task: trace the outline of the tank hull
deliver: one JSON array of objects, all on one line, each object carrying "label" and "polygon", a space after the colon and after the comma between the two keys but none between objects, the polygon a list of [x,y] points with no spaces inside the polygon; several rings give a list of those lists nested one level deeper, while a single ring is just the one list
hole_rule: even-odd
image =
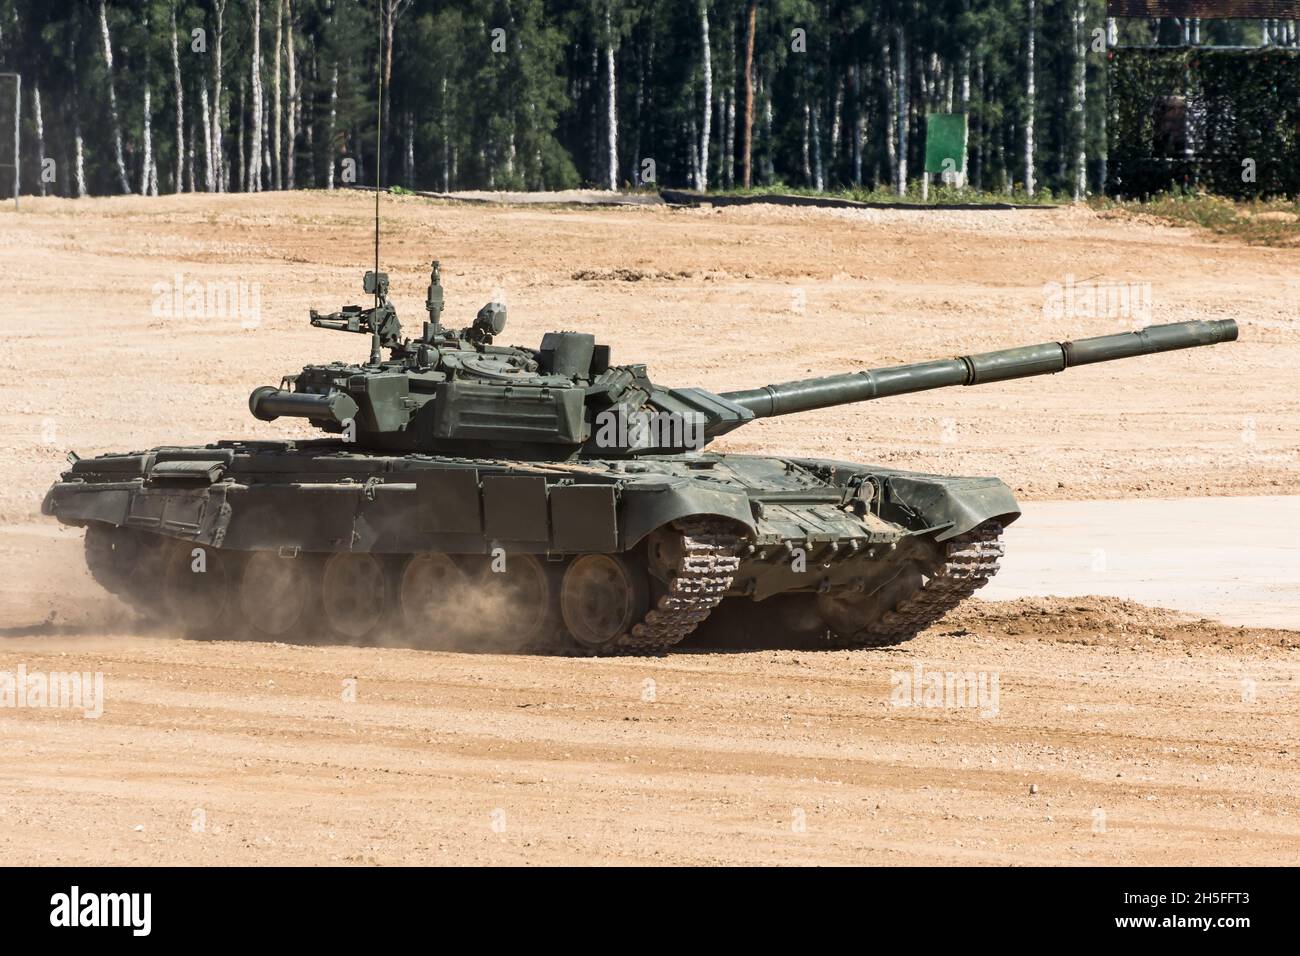
[{"label": "tank hull", "polygon": [[[258,624],[260,602],[279,600],[267,581],[291,566],[269,563],[269,555],[307,568],[290,599],[305,606],[292,631],[318,636],[375,637],[400,611],[407,630],[464,631],[448,619],[473,615],[472,601],[502,581],[511,581],[512,618],[496,621],[539,642],[598,652],[659,650],[679,642],[722,604],[754,606],[780,596],[813,637],[868,644],[897,642],[850,627],[896,612],[947,563],[981,582],[996,569],[996,532],[1020,513],[1009,488],[996,478],[966,478],[916,474],[846,462],[712,453],[548,463],[357,452],[344,442],[231,442],[78,460],[47,493],[42,510],[65,524],[87,526],[88,559],[99,579],[157,617],[183,616],[186,628],[212,634]],[[371,608],[356,621],[329,605],[338,591],[350,595],[343,603]],[[457,590],[440,591],[438,574],[454,573]],[[979,560],[949,558],[983,547]],[[409,613],[423,593],[427,606],[422,614]]]}]

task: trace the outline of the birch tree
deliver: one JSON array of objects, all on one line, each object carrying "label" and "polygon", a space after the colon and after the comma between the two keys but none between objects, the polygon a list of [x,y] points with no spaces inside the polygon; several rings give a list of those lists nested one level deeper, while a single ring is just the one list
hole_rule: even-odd
[{"label": "birch tree", "polygon": [[295,171],[298,100],[299,96],[296,79],[294,29],[292,0],[284,0],[285,16],[287,97],[288,103],[285,152],[283,160],[284,175],[286,187],[291,190],[296,188]]},{"label": "birch tree", "polygon": [[1073,15],[1073,30],[1076,61],[1073,114],[1075,122],[1075,135],[1077,139],[1076,170],[1074,190],[1074,200],[1079,201],[1086,195],[1087,161],[1086,82],[1087,48],[1086,18],[1087,0],[1076,0]]},{"label": "birch tree", "polygon": [[213,176],[212,188],[216,191],[222,191],[226,183],[228,175],[224,159],[222,111],[222,87],[223,83],[222,68],[224,21],[224,14],[227,0],[212,0],[215,23],[213,38],[212,80],[213,90],[211,108],[211,135],[210,142]]},{"label": "birch tree", "polygon": [[615,63],[615,35],[611,23],[611,0],[606,0],[604,7],[604,50],[606,81],[607,119],[607,186],[610,191],[618,189],[618,150],[617,87]]},{"label": "birch tree", "polygon": [[699,12],[702,47],[702,68],[704,87],[704,102],[696,174],[696,188],[701,191],[706,191],[708,187],[708,169],[710,150],[710,129],[712,110],[712,72],[708,4],[707,0],[699,0]]},{"label": "birch tree", "polygon": [[896,191],[899,196],[906,196],[908,186],[908,143],[910,78],[908,68],[906,37],[904,28],[901,24],[895,27],[895,49],[897,64],[894,82],[896,98],[895,108],[897,129],[897,174]]},{"label": "birch tree", "polygon": [[204,181],[206,191],[211,192],[215,191],[215,173],[216,167],[213,144],[213,132],[214,128],[210,115],[210,107],[207,87],[205,83],[200,83],[200,102],[201,124],[203,128],[204,142]]},{"label": "birch tree", "polygon": [[757,3],[751,0],[746,15],[746,27],[742,85],[744,100],[742,123],[742,185],[746,190],[752,187],[752,136],[754,113],[754,90],[753,65],[756,23]]},{"label": "birch tree", "polygon": [[39,83],[35,83],[33,93],[34,117],[37,141],[38,173],[37,179],[38,187],[38,193],[41,197],[46,195],[46,186],[44,174],[45,152],[45,141],[40,88]]},{"label": "birch tree", "polygon": [[1024,150],[1024,185],[1027,196],[1033,197],[1035,193],[1035,151],[1034,132],[1036,107],[1035,101],[1035,0],[1027,0],[1026,71],[1025,87]]},{"label": "birch tree", "polygon": [[260,12],[261,0],[252,0],[252,29],[250,75],[251,109],[251,143],[247,182],[248,191],[257,192],[261,190],[263,110],[262,97],[260,40],[261,25]]},{"label": "birch tree", "polygon": [[[179,57],[176,4],[173,0],[170,9],[170,45],[174,86],[176,130],[175,135],[175,150],[176,162],[174,192],[178,193],[183,191],[186,153],[185,148],[184,103],[184,91]],[[190,188],[193,189],[192,172]]]},{"label": "birch tree", "polygon": [[99,18],[103,44],[111,126],[113,135],[118,177],[122,193],[131,193],[124,157],[122,133],[114,83],[112,47],[105,0],[99,0]]},{"label": "birch tree", "polygon": [[281,50],[283,39],[284,0],[278,0],[276,15],[275,42],[273,60],[273,76],[272,91],[273,103],[270,127],[271,137],[271,153],[272,185],[275,190],[283,189],[281,141],[282,109],[281,65]]}]

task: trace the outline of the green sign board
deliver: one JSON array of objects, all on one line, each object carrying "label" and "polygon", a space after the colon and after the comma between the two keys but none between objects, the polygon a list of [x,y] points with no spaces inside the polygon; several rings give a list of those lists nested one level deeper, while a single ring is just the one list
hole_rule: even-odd
[{"label": "green sign board", "polygon": [[967,114],[928,114],[926,125],[926,145],[924,170],[928,173],[964,172],[967,135]]}]

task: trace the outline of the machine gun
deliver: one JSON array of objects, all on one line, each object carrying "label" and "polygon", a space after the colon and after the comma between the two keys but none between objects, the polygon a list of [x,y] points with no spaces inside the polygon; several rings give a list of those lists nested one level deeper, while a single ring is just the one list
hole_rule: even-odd
[{"label": "machine gun", "polygon": [[369,271],[365,273],[363,286],[365,293],[376,296],[376,305],[368,309],[357,305],[346,305],[338,312],[322,314],[313,309],[309,312],[311,326],[355,333],[371,334],[373,338],[372,363],[379,362],[379,348],[393,348],[402,344],[401,325],[394,307],[388,300],[388,274]]}]

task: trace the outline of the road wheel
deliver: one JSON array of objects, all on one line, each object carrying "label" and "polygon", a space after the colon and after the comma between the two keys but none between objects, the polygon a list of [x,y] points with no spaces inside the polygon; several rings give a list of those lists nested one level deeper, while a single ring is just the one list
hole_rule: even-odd
[{"label": "road wheel", "polygon": [[366,553],[336,553],[326,559],[321,579],[320,603],[325,624],[340,637],[354,641],[374,636],[389,606],[387,580],[384,567],[375,555]]},{"label": "road wheel", "polygon": [[442,646],[453,643],[467,632],[465,610],[467,576],[451,557],[437,552],[410,556],[402,572],[399,584],[399,601],[403,621],[417,646]]},{"label": "road wheel", "polygon": [[471,600],[465,603],[467,619],[475,622],[475,629],[484,646],[496,650],[522,650],[543,644],[555,634],[558,617],[558,572],[553,566],[531,554],[515,554],[484,561],[470,579]]},{"label": "road wheel", "polygon": [[198,638],[222,636],[232,625],[235,613],[236,556],[207,546],[181,544],[169,556],[163,583],[163,602],[168,612],[188,636]]},{"label": "road wheel", "polygon": [[638,622],[645,618],[649,605],[648,581],[644,571],[636,567],[623,555],[592,554],[578,557],[571,562],[563,576],[560,599],[562,617],[570,637],[584,648],[597,650],[611,647]]},{"label": "road wheel", "polygon": [[286,557],[274,552],[257,552],[249,558],[240,577],[239,606],[243,621],[257,634],[271,639],[285,639],[299,632],[306,632],[311,617],[312,602],[315,591],[315,570],[317,562],[305,556]]},{"label": "road wheel", "polygon": [[124,527],[93,524],[87,527],[84,543],[87,566],[97,583],[126,601],[137,612],[150,620],[166,616],[167,610],[163,597],[163,587],[169,558],[176,543],[173,539]]}]

